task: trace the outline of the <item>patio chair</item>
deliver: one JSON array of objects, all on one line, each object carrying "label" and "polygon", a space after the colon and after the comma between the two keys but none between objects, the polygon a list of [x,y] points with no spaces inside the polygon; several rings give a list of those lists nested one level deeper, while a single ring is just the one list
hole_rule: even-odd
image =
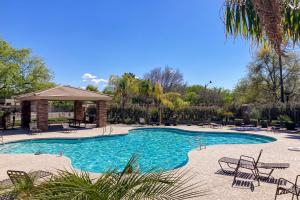
[{"label": "patio chair", "polygon": [[37,124],[36,122],[33,122],[29,123],[28,135],[29,134],[36,134],[42,132],[40,131],[42,130],[38,129]]},{"label": "patio chair", "polygon": [[31,172],[29,173],[24,172],[24,171],[9,170],[8,169],[7,174],[9,177],[9,179],[6,179],[0,182],[0,185],[8,186],[11,185],[16,185],[25,181],[30,181],[32,176],[34,179],[38,179],[47,177],[52,175],[52,173],[45,171],[40,170]]},{"label": "patio chair", "polygon": [[[296,195],[297,200],[299,200],[300,192],[300,185],[298,183],[298,179],[300,176],[299,174],[296,178],[295,182],[293,183],[283,178],[280,178],[278,182],[275,196],[275,200],[277,199],[277,196],[288,194],[291,194],[292,196],[292,200],[293,200]],[[283,182],[289,183],[287,184],[291,186],[281,186],[280,183]]]},{"label": "patio chair", "polygon": [[0,194],[0,200],[15,200],[15,194],[12,192],[6,192],[2,194]]},{"label": "patio chair", "polygon": [[77,130],[76,128],[72,127],[71,127],[66,123],[62,123],[63,131],[65,133],[70,133],[78,131]]},{"label": "patio chair", "polygon": [[[269,179],[275,169],[285,169],[290,167],[289,163],[269,163],[259,162],[260,158],[262,154],[263,150],[261,150],[256,160],[252,157],[244,155],[241,155],[239,159],[227,157],[224,157],[218,160],[219,166],[220,164],[221,169],[224,173],[228,172],[222,167],[222,163],[226,163],[229,168],[234,169],[234,175],[235,173],[233,184],[235,183],[239,169],[246,169],[251,171],[254,176],[254,179],[258,181],[259,185],[260,183],[261,175],[267,175],[267,179]],[[261,171],[264,170],[271,170],[267,173]]]},{"label": "patio chair", "polygon": [[145,118],[139,118],[139,124],[144,125],[146,124]]}]

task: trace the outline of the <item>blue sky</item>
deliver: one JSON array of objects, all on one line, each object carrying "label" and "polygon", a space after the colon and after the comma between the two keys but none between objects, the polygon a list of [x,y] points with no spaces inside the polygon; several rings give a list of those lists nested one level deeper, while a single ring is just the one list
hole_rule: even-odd
[{"label": "blue sky", "polygon": [[[212,80],[212,85],[231,89],[246,73],[246,66],[251,58],[250,42],[240,40],[226,39],[220,11],[223,4],[223,0],[105,0],[28,0],[24,1],[10,0],[1,2],[0,23],[0,37],[19,48],[26,47],[31,48],[34,55],[42,56],[48,67],[55,73],[55,81],[60,84],[68,84],[76,86],[84,86],[94,79],[94,83],[98,82],[101,89],[111,74],[120,75],[125,72],[132,72],[141,78],[145,73],[156,67],[163,67],[167,65],[180,70],[188,84],[204,84]],[[82,78],[85,73],[90,73],[86,77],[87,82]]]}]

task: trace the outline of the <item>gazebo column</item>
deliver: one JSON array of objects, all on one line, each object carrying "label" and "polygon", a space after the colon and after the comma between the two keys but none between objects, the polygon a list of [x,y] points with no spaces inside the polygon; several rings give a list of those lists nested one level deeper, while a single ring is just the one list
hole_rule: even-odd
[{"label": "gazebo column", "polygon": [[48,100],[38,100],[37,103],[37,128],[43,131],[49,130],[48,129]]},{"label": "gazebo column", "polygon": [[29,101],[22,101],[21,104],[21,127],[24,128],[29,128],[29,124],[31,120],[31,102]]},{"label": "gazebo column", "polygon": [[83,120],[84,118],[84,113],[83,102],[81,101],[76,101],[78,100],[74,101],[74,118],[77,120]]},{"label": "gazebo column", "polygon": [[106,101],[97,101],[96,104],[96,111],[97,109],[96,118],[96,123],[97,127],[105,127],[107,122],[107,108]]}]

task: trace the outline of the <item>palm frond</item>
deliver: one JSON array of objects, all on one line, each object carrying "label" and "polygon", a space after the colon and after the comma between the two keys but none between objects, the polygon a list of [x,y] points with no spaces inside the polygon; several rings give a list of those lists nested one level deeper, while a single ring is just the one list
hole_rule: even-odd
[{"label": "palm frond", "polygon": [[173,199],[178,200],[185,199],[198,198],[207,194],[208,190],[204,189],[200,189],[204,187],[200,183],[193,180],[194,176],[189,175],[189,171],[183,171],[175,170],[170,172],[150,173],[141,173],[138,168],[138,157],[134,155],[129,161],[122,172],[118,173],[117,170],[111,170],[94,180],[90,178],[89,174],[83,172],[79,173],[74,171],[70,172],[66,171],[59,171],[57,175],[46,181],[36,188],[33,193],[31,199],[39,200],[43,199],[47,200],[50,199],[67,200],[71,199],[78,200],[96,199],[107,200],[144,199]]}]

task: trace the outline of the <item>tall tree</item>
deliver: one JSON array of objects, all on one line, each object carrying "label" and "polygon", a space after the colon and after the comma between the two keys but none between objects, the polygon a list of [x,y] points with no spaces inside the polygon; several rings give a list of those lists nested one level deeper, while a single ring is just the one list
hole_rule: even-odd
[{"label": "tall tree", "polygon": [[164,69],[160,68],[156,68],[145,74],[144,77],[145,80],[149,80],[154,84],[156,84],[158,82],[160,83],[162,87],[164,92],[177,92],[178,90],[182,90],[183,86],[184,86],[184,82],[182,73],[178,70],[175,70],[168,66],[167,65]]},{"label": "tall tree", "polygon": [[[264,47],[259,50],[253,60],[248,67],[248,74],[246,78],[239,84],[235,90],[236,96],[240,102],[247,103],[259,102],[264,103],[277,103],[281,99],[280,95],[281,91],[280,86],[280,76],[279,57],[274,50]],[[295,101],[300,89],[300,84],[299,80],[300,76],[300,59],[296,54],[292,53],[288,53],[284,58],[283,56],[282,65],[283,83],[284,83],[286,94],[290,101]]]},{"label": "tall tree", "polygon": [[235,38],[238,34],[246,39],[250,39],[258,44],[264,43],[267,41],[274,49],[277,52],[280,71],[280,97],[282,102],[284,102],[284,88],[282,66],[282,57],[284,54],[287,43],[291,40],[293,44],[298,43],[300,38],[299,19],[300,12],[299,7],[299,0],[234,0],[225,0],[225,18],[226,34],[234,35]]},{"label": "tall tree", "polygon": [[120,78],[115,81],[116,83],[115,95],[119,98],[121,106],[122,111],[122,115],[121,117],[124,122],[124,112],[125,106],[132,96],[137,93],[138,89],[137,83],[137,79],[136,79],[134,74],[130,73],[124,73]]},{"label": "tall tree", "polygon": [[37,57],[33,57],[29,49],[16,49],[12,47],[6,42],[4,40],[0,40],[0,97],[9,97],[11,96],[43,89],[55,86],[51,81],[53,79],[53,75],[46,66],[42,59]]},{"label": "tall tree", "polygon": [[[151,96],[152,96],[153,87],[151,82],[148,80],[140,80],[139,83],[139,92],[138,90],[139,94],[139,95],[143,102],[146,106],[146,111],[148,115],[149,112],[149,107],[152,102]],[[149,120],[148,118],[147,120]]]}]

